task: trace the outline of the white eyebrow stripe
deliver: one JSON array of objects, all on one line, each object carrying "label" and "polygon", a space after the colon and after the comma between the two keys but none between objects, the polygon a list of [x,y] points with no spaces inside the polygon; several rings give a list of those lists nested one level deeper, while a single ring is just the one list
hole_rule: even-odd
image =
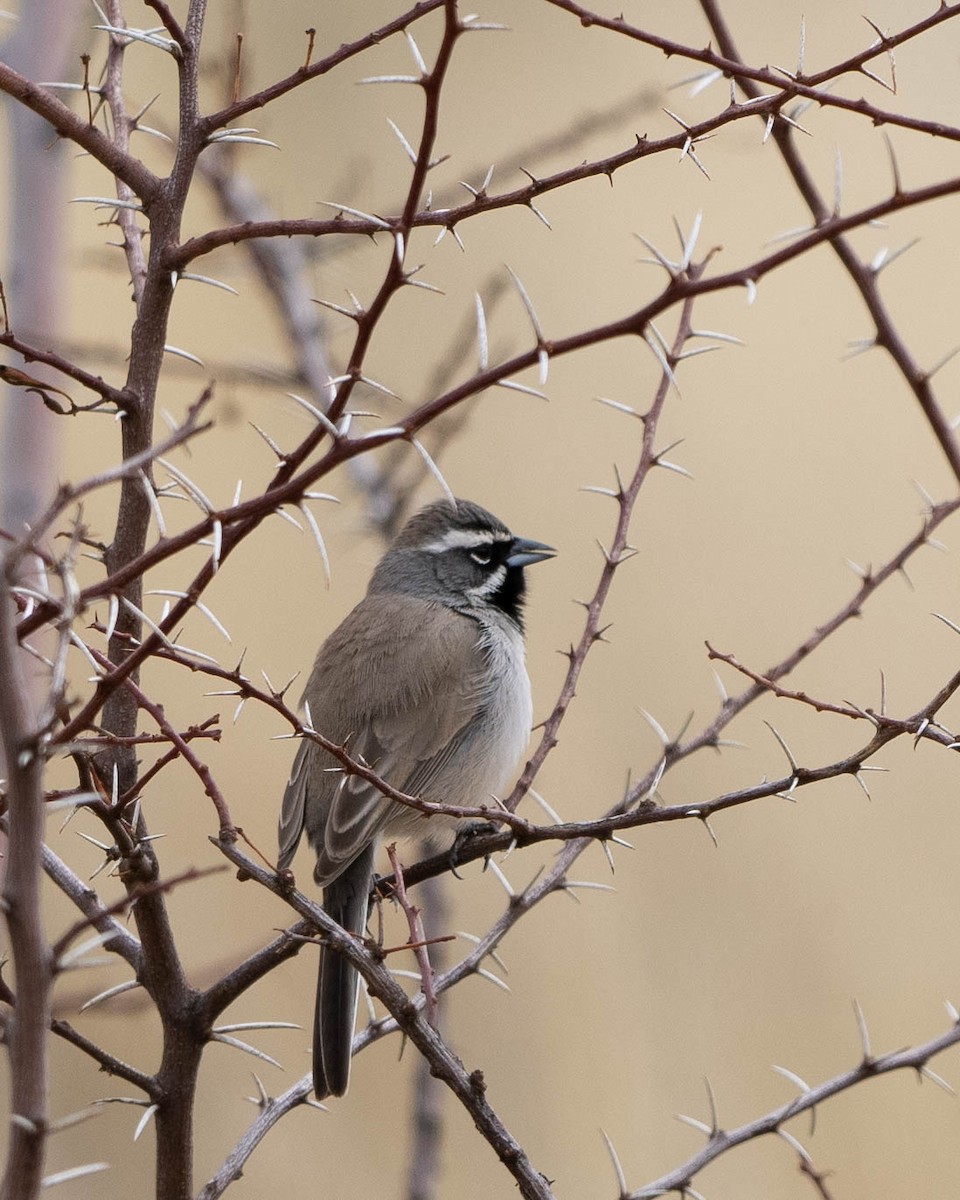
[{"label": "white eyebrow stripe", "polygon": [[451,549],[460,548],[471,548],[496,543],[505,543],[513,541],[513,535],[506,531],[466,530],[453,529],[448,531],[439,538],[422,546],[423,551],[429,553],[441,553]]}]

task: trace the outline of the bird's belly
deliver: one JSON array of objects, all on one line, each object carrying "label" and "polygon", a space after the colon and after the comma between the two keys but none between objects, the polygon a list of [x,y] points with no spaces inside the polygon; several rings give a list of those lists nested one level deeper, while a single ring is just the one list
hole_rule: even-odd
[{"label": "bird's belly", "polygon": [[[492,806],[510,781],[529,739],[532,716],[532,706],[529,680],[525,668],[522,638],[512,636],[499,638],[489,647],[492,677],[498,680],[498,686],[489,691],[469,725],[461,733],[459,744],[432,778],[423,799],[460,807]],[[397,805],[387,822],[385,833],[405,836],[426,836],[432,840],[446,827],[459,824],[457,818],[435,814],[424,820],[423,815],[407,806]]]}]

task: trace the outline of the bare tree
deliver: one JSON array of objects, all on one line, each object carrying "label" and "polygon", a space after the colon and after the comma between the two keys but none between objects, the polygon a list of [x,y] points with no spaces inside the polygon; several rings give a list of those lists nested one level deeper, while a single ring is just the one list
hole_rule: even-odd
[{"label": "bare tree", "polygon": [[[558,1002],[546,979],[560,961],[573,997],[597,984],[615,997],[625,1055],[646,1017],[620,994],[637,945],[622,931],[605,957],[547,899],[596,893],[604,863],[644,884],[626,849],[673,825],[716,832],[740,810],[742,830],[771,817],[764,801],[832,800],[843,780],[869,797],[868,773],[894,764],[903,821],[949,847],[954,831],[933,799],[950,793],[960,670],[943,658],[960,626],[952,576],[923,581],[919,602],[938,611],[932,643],[893,589],[960,508],[960,448],[949,406],[951,344],[930,348],[958,306],[937,272],[960,252],[949,222],[959,190],[947,96],[928,102],[922,66],[954,44],[960,4],[901,14],[892,28],[835,17],[851,45],[811,69],[817,21],[799,22],[799,55],[780,66],[788,14],[772,23],[759,55],[737,43],[763,44],[737,5],[704,0],[663,35],[636,14],[613,15],[567,0],[469,14],[451,0],[336,15],[351,30],[335,48],[326,11],[302,33],[299,8],[252,4],[207,16],[204,0],[103,0],[85,53],[64,81],[43,81],[0,61],[0,91],[83,159],[80,201],[98,215],[64,266],[81,285],[104,267],[99,242],[111,242],[134,306],[126,326],[98,312],[45,342],[23,328],[19,275],[4,281],[1,379],[51,423],[73,416],[69,476],[31,522],[0,529],[0,732],[6,766],[0,822],[10,849],[2,899],[12,968],[0,994],[11,1107],[2,1200],[31,1197],[53,1182],[79,1188],[118,1158],[102,1118],[83,1132],[85,1159],[51,1170],[48,1153],[62,1131],[122,1100],[138,1107],[157,1144],[151,1186],[160,1199],[220,1196],[255,1166],[267,1134],[308,1159],[293,1113],[315,1107],[307,1074],[276,1095],[257,1077],[256,1116],[223,1142],[205,1097],[202,1073],[218,1044],[275,1062],[237,1033],[289,1029],[290,1021],[226,1019],[320,939],[336,947],[360,972],[373,1003],[354,1053],[392,1039],[418,1062],[413,1101],[380,1075],[397,1126],[410,1125],[408,1195],[477,1194],[472,1169],[440,1165],[462,1109],[504,1195],[552,1197],[554,1084],[488,1066],[503,1020],[481,1007],[487,1042],[464,1056],[451,995],[473,980],[498,984],[511,940],[533,929],[543,980],[526,1002],[548,1011]],[[399,792],[297,710],[297,685],[270,681],[291,662],[302,667],[338,614],[331,602],[313,628],[315,561],[272,575],[262,564],[281,517],[309,536],[323,567],[358,562],[364,527],[389,535],[415,499],[448,485],[540,515],[522,529],[559,545],[574,564],[557,590],[582,604],[576,627],[539,580],[532,611],[535,658],[553,635],[569,644],[560,676],[534,662],[542,720],[513,791],[479,808]],[[460,942],[437,882],[452,871],[448,854],[392,866],[379,891],[402,909],[403,943],[383,902],[362,945],[323,913],[313,889],[276,870],[270,837],[283,780],[268,739],[311,739],[400,804],[495,824],[464,852],[492,915]],[[856,1003],[857,1054],[811,1081],[805,1068],[776,1068],[793,1093],[722,1121],[711,1085],[702,1148],[663,1160],[606,1138],[621,1198],[700,1194],[710,1180],[748,1177],[735,1149],[772,1134],[799,1164],[798,1193],[843,1196],[798,1118],[899,1071],[949,1087],[932,1064],[960,1041],[960,1020],[879,1053]],[[853,352],[876,350],[882,376],[832,386],[872,392],[860,427],[822,415],[805,456],[793,451],[796,409],[821,386],[807,328],[823,318]],[[720,348],[746,357],[770,432],[746,449],[718,436],[706,399],[734,407],[746,389],[690,361]],[[936,236],[934,261],[888,296],[883,272],[908,246],[875,245],[877,225],[914,220]],[[134,1091],[64,1114],[60,1048]],[[190,908],[243,906],[258,915],[227,945],[192,947]],[[99,1026],[63,1012],[62,979],[103,960],[124,970],[116,983],[72,997],[115,1018]],[[229,635],[223,616],[267,595],[272,629],[229,659],[209,639]],[[600,1083],[588,1123],[612,1128],[637,1093],[590,1047]],[[906,478],[917,460],[933,478],[918,527],[888,505],[889,477]],[[880,565],[856,567],[853,585],[814,587],[833,568],[828,541],[837,527]],[[694,512],[660,482],[691,474],[681,438],[712,475],[716,495]],[[768,490],[781,485],[806,503],[828,495],[824,525],[780,524]],[[280,145],[311,179],[289,214],[265,163]],[[340,1194],[359,1166],[303,1161],[303,1194]],[[94,891],[77,842],[56,843],[55,814],[81,822],[108,882]],[[854,470],[856,505],[879,516],[869,533],[832,495],[827,460]],[[855,638],[855,619],[886,604],[886,621],[849,667],[836,645]],[[537,108],[537,46],[559,76],[556,112]],[[132,1047],[122,1031],[135,997],[160,1037]],[[770,719],[762,748],[730,764],[755,711]],[[702,676],[715,664],[721,698],[708,701],[686,677],[692,644]],[[733,495],[738,522],[725,540],[709,522],[719,494]],[[171,791],[189,813],[176,849],[163,849]],[[737,597],[741,564],[773,554],[795,574],[766,564]],[[581,1049],[590,1043],[587,998],[564,1036]],[[597,689],[589,677],[610,638],[622,651]],[[26,655],[42,664],[44,689],[34,698],[24,680]],[[656,619],[629,574],[664,591]],[[611,455],[620,461],[602,486],[580,478]],[[905,647],[910,670],[888,694],[887,670]],[[216,711],[222,700],[250,731],[242,742]],[[643,899],[650,926],[669,924],[670,908]],[[642,693],[647,734],[624,734]],[[518,1110],[530,1084],[544,1128]],[[719,643],[742,615],[743,652]],[[587,1082],[566,1066],[557,1073],[573,1097]],[[248,297],[232,321],[219,306],[237,290]],[[881,464],[875,427],[897,424]],[[663,649],[666,672],[636,680]],[[643,1102],[663,1107],[652,1069]],[[746,311],[769,314],[751,341]],[[707,597],[708,628],[686,592]],[[858,165],[845,184],[844,140]],[[388,160],[378,104],[390,120]],[[784,864],[784,890],[803,891]],[[595,1192],[612,1185],[590,1165]],[[684,522],[715,530],[695,540]]]}]

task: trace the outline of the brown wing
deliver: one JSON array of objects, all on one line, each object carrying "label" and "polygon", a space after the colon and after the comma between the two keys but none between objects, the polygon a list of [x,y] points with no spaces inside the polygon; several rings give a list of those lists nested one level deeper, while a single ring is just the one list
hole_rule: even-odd
[{"label": "brown wing", "polygon": [[[425,791],[482,702],[483,655],[477,623],[441,605],[400,595],[368,595],[323,644],[304,693],[314,728],[368,762],[380,775],[402,790]],[[357,777],[338,773],[336,761],[312,743],[304,743],[299,749],[284,797],[280,821],[280,865],[289,865],[304,827],[317,855],[316,880],[328,884],[362,851],[389,818],[393,807],[378,790]]]}]

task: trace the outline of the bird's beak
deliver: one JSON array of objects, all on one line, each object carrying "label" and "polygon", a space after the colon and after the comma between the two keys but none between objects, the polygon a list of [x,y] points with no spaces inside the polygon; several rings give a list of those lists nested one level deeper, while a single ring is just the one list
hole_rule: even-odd
[{"label": "bird's beak", "polygon": [[554,548],[536,541],[517,537],[513,542],[510,555],[506,560],[506,566],[511,567],[522,567],[554,557],[557,552]]}]

